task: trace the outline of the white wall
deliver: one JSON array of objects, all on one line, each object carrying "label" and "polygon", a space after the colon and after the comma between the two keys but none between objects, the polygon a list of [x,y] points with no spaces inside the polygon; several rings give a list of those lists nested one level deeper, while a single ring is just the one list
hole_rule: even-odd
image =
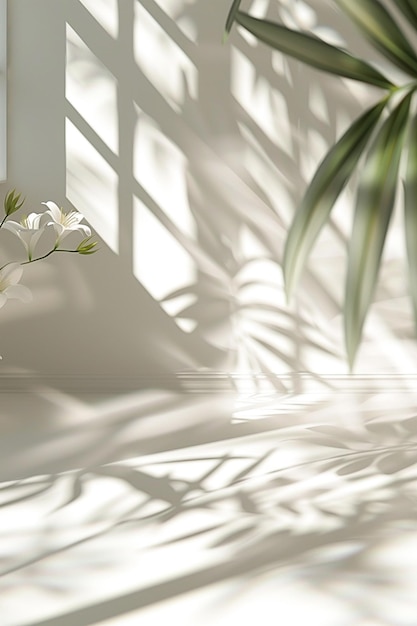
[{"label": "white wall", "polygon": [[[33,289],[34,301],[27,306],[11,301],[2,311],[2,337],[1,341],[2,367],[4,373],[19,371],[46,375],[109,378],[137,377],[156,378],[169,376],[175,371],[194,366],[197,354],[204,355],[205,349],[199,342],[184,335],[134,277],[124,257],[125,251],[114,253],[103,242],[99,253],[91,257],[57,256],[51,261],[28,267],[23,281]],[[26,196],[26,211],[41,210],[40,201],[51,199],[67,207],[66,182],[65,123],[67,113],[65,98],[65,65],[66,23],[78,3],[18,0],[9,4],[8,18],[9,74],[9,129],[8,180],[1,186],[2,196],[14,186]],[[93,218],[89,222],[99,230],[100,216],[96,225]],[[103,214],[108,210],[105,200],[101,207]],[[207,350],[206,359],[212,360],[211,352]],[[10,243],[6,235],[2,246]]]},{"label": "white wall", "polygon": [[[345,374],[341,318],[342,284],[346,238],[349,232],[351,197],[347,193],[337,207],[334,224],[321,237],[296,304],[285,305],[280,264],[286,230],[296,205],[322,154],[354,116],[379,95],[376,91],[314,72],[242,37],[235,28],[227,45],[220,43],[230,0],[118,0],[13,0],[8,3],[8,180],[0,186],[1,197],[14,186],[26,196],[26,211],[41,210],[40,201],[51,199],[69,209],[72,205],[81,210],[102,241],[100,252],[90,257],[60,256],[27,268],[23,282],[32,288],[35,300],[27,306],[14,301],[1,310],[1,367],[4,375],[25,374],[59,379],[120,381],[139,378],[146,385],[164,384],[181,370],[235,371],[243,374],[302,371]],[[368,326],[356,371],[367,373],[415,371],[416,358],[400,247],[394,239],[388,256],[379,307]],[[345,41],[369,57],[370,52],[345,21],[326,2],[311,2],[312,11],[291,15],[291,5],[271,3],[271,17],[298,21],[300,26],[327,27],[329,33],[342,32]],[[5,236],[0,252],[10,254],[12,242]],[[307,345],[307,337],[334,354]],[[181,297],[162,300],[182,287]],[[189,303],[194,305],[182,317],[177,313]]]}]

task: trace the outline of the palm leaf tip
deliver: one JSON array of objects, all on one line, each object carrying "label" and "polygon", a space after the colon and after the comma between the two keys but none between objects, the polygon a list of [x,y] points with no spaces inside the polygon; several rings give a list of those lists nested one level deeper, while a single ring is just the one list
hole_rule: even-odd
[{"label": "palm leaf tip", "polygon": [[349,371],[350,374],[352,374],[356,360],[358,348],[360,344],[361,333],[354,337],[350,335],[349,340],[350,341],[346,340],[346,354]]},{"label": "palm leaf tip", "polygon": [[223,35],[223,42],[224,44],[227,40],[234,22],[242,0],[234,0],[231,7],[226,20],[225,29]]}]

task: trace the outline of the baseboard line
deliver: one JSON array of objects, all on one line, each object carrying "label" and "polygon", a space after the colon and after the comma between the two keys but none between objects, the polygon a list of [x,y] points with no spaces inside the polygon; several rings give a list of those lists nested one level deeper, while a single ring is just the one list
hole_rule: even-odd
[{"label": "baseboard line", "polygon": [[171,390],[186,393],[212,393],[227,392],[257,394],[275,393],[284,395],[289,394],[325,394],[334,392],[373,393],[405,393],[409,392],[417,394],[417,374],[394,374],[386,373],[342,375],[320,374],[320,375],[303,372],[297,372],[285,374],[246,374],[216,371],[189,371],[174,373],[170,376],[107,377],[97,376],[64,376],[21,373],[8,373],[0,375],[0,393],[22,393],[26,392],[63,393],[122,394],[138,392],[151,389]]}]

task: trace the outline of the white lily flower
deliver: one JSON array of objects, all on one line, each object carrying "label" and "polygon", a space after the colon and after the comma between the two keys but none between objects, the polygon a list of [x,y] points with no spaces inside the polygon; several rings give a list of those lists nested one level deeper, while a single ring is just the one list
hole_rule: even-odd
[{"label": "white lily flower", "polygon": [[38,241],[44,230],[44,228],[41,224],[42,214],[31,213],[19,222],[9,220],[5,222],[3,228],[12,232],[17,235],[24,245],[28,255],[28,259],[32,261],[33,252]]},{"label": "white lily flower", "polygon": [[66,213],[53,202],[51,201],[41,203],[48,207],[48,209],[44,214],[49,214],[52,220],[47,222],[47,226],[52,225],[57,233],[57,241],[56,245],[62,241],[70,232],[77,231],[83,232],[87,237],[91,237],[91,229],[87,226],[80,223],[83,218],[82,214],[75,210],[68,213]]},{"label": "white lily flower", "polygon": [[16,298],[24,302],[28,302],[32,299],[32,295],[29,289],[22,285],[16,284],[19,282],[23,272],[23,269],[19,263],[11,263],[0,269],[0,308],[4,306],[9,298]]}]

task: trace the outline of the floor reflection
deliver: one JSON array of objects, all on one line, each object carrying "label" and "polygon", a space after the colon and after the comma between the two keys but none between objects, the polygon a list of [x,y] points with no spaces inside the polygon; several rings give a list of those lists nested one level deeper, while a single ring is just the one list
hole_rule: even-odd
[{"label": "floor reflection", "polygon": [[[62,451],[62,466],[54,453],[48,472],[38,471],[48,465],[47,458],[26,463],[26,475],[0,483],[0,568],[0,608],[3,626],[155,625],[168,622],[189,626],[247,624],[262,616],[262,623],[276,624],[280,615],[289,626],[307,623],[319,626],[400,626],[414,624],[417,613],[417,567],[413,556],[417,547],[417,418],[415,393],[405,393],[396,400],[393,394],[334,394],[299,397],[257,396],[153,394],[134,399],[89,404],[88,420],[75,426],[89,434],[81,456],[76,456],[72,428],[43,430],[45,455]],[[31,452],[15,433],[15,455]],[[84,458],[84,464],[68,463]]]}]

